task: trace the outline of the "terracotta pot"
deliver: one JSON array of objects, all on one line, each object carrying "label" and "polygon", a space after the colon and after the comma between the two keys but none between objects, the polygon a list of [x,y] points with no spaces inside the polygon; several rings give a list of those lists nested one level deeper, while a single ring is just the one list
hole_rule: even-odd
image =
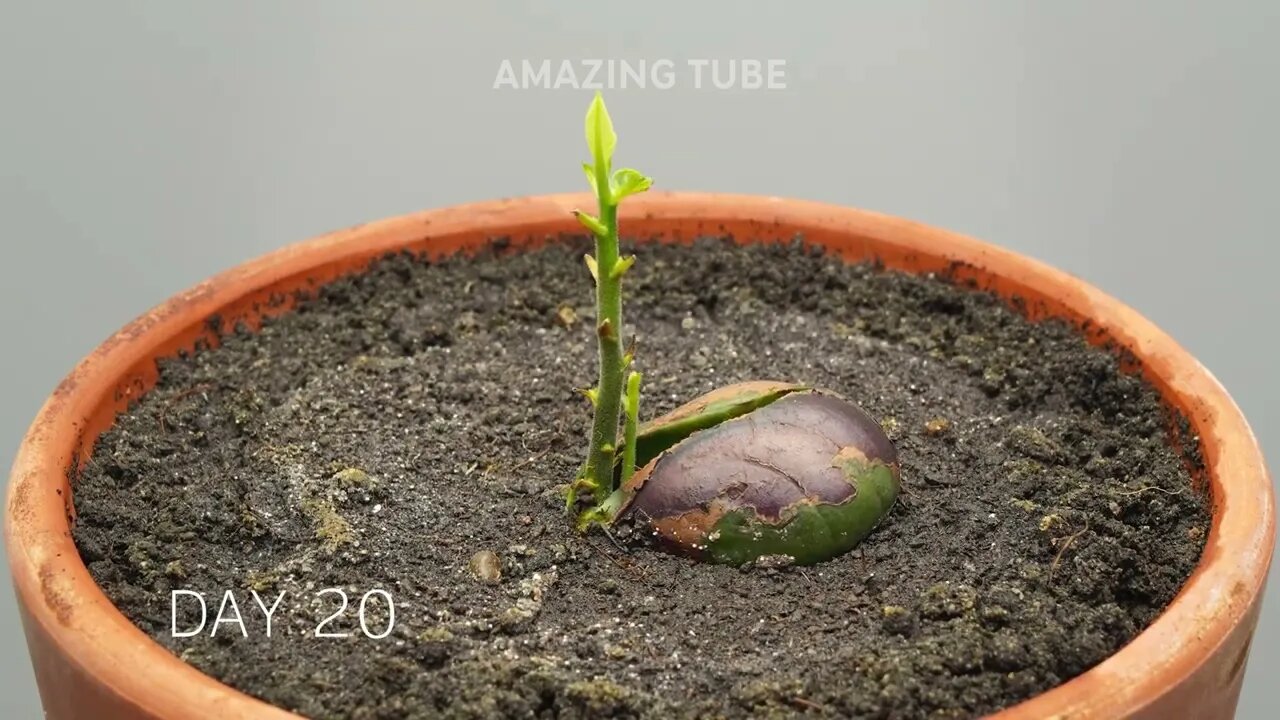
[{"label": "terracotta pot", "polygon": [[[188,666],[134,627],[94,584],[70,537],[74,514],[68,468],[85,458],[114,415],[156,382],[155,361],[210,337],[204,321],[212,314],[252,323],[285,310],[291,290],[310,287],[359,269],[376,256],[401,248],[440,254],[477,248],[494,236],[510,236],[513,249],[535,247],[562,233],[578,231],[569,209],[592,204],[587,196],[561,195],[483,203],[421,213],[364,225],[291,246],[223,273],[151,310],[101,345],[62,382],[40,412],[18,452],[9,489],[5,529],[12,574],[46,715],[53,720],[296,718],[226,686]],[[1092,340],[1117,342],[1137,356],[1137,367],[1192,422],[1202,441],[1207,470],[1202,478],[1213,500],[1213,522],[1201,562],[1177,598],[1150,627],[1105,662],[1067,683],[997,715],[1004,720],[1054,718],[1229,718],[1234,712],[1273,547],[1274,512],[1272,488],[1258,444],[1236,405],[1209,372],[1169,337],[1131,309],[1074,278],[1034,261],[962,236],[878,214],[800,201],[719,195],[651,193],[627,202],[623,214],[626,233],[674,242],[728,232],[741,242],[792,238],[797,232],[852,261],[876,257],[890,267],[920,273],[950,269],[1005,297],[1021,299],[1031,317],[1061,316],[1081,325]]]}]

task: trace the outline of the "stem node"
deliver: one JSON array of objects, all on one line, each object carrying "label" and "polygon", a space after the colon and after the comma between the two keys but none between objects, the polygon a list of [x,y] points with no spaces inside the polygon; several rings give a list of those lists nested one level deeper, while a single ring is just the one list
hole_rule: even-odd
[{"label": "stem node", "polygon": [[634,263],[636,259],[634,255],[629,255],[619,260],[615,265],[611,273],[612,278],[616,280],[622,278],[625,273],[629,270]]},{"label": "stem node", "polygon": [[603,340],[616,342],[617,338],[613,324],[610,319],[606,318],[600,322],[597,329],[599,337]]}]

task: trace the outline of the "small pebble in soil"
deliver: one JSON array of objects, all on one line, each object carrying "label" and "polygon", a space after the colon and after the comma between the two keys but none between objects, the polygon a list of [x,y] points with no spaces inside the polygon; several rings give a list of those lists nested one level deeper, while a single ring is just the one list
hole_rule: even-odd
[{"label": "small pebble in soil", "polygon": [[578,322],[578,315],[574,307],[570,304],[566,303],[562,303],[557,309],[556,314],[556,320],[559,325],[565,328],[570,328]]},{"label": "small pebble in soil", "polygon": [[471,558],[468,565],[471,575],[484,584],[496,584],[500,582],[502,576],[501,569],[501,562],[497,554],[489,550],[482,550],[475,553]]}]

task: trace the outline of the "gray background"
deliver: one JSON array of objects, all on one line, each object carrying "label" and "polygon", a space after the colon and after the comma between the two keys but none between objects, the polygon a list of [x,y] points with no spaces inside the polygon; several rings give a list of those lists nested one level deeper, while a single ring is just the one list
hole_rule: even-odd
[{"label": "gray background", "polygon": [[[696,91],[686,77],[672,90],[624,90],[607,94],[621,137],[618,158],[655,176],[662,187],[787,195],[871,208],[962,231],[1048,261],[1093,283],[1137,308],[1180,340],[1222,380],[1243,408],[1269,454],[1280,452],[1280,400],[1273,313],[1280,299],[1275,276],[1280,110],[1280,2],[880,2],[876,3],[614,2],[55,2],[0,4],[0,463],[6,466],[43,397],[74,362],[125,321],[206,276],[291,241],[378,217],[471,200],[581,188],[583,90],[492,90],[500,60],[750,58],[787,60],[788,88],[770,92]],[[8,587],[0,595],[0,718],[36,718],[40,711]],[[1280,666],[1280,618],[1270,602],[1254,647],[1239,717],[1261,718],[1280,695],[1269,676]]]}]

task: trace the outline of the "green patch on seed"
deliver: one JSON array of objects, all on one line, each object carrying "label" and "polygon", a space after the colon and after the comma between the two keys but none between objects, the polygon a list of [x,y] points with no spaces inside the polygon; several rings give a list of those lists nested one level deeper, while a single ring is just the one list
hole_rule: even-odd
[{"label": "green patch on seed", "polygon": [[761,556],[783,556],[792,558],[796,565],[810,565],[840,555],[858,545],[878,523],[895,501],[900,483],[893,469],[884,463],[849,460],[841,469],[846,472],[856,491],[847,502],[836,504],[801,504],[795,507],[790,518],[781,524],[762,522],[751,512],[740,510],[727,513],[718,521],[708,539],[707,554],[714,562],[738,566]]},{"label": "green patch on seed", "polygon": [[661,453],[700,430],[711,428],[765,406],[786,395],[805,390],[805,386],[787,383],[754,382],[730,386],[711,392],[671,413],[642,425],[636,434],[636,467],[642,467]]}]

